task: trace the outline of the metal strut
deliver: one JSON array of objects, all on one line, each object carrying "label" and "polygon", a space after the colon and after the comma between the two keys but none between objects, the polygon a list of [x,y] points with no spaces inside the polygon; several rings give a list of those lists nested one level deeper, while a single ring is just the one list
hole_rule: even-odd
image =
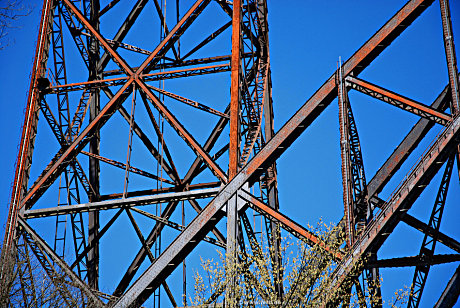
[{"label": "metal strut", "polygon": [[[431,236],[425,234],[422,243],[419,255],[419,257],[428,259],[429,260],[433,258],[434,254],[443,213],[452,172],[454,161],[454,156],[450,156],[446,164],[445,170],[442,177],[440,185],[431,214],[428,224],[429,227],[434,229],[435,233]],[[420,302],[430,268],[430,263],[428,263],[416,266],[409,296],[407,308],[416,308],[419,306]]]},{"label": "metal strut", "polygon": [[[349,100],[341,59],[339,59],[337,77],[338,98],[339,106],[340,140],[341,153],[342,159],[342,171],[343,195],[346,237],[347,246],[351,248],[364,229],[373,215],[367,190],[367,183],[364,168],[363,157],[357,128]],[[365,279],[369,288],[372,307],[381,307],[382,304],[378,268],[364,270]],[[371,254],[370,262],[376,258],[376,254]]]}]

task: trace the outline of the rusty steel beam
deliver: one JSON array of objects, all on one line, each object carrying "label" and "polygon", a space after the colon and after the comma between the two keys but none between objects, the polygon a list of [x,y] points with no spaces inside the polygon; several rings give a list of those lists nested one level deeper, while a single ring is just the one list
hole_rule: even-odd
[{"label": "rusty steel beam", "polygon": [[415,114],[424,118],[434,121],[439,124],[446,126],[452,118],[452,116],[439,111],[428,106],[378,86],[363,80],[356,77],[349,76],[345,79],[352,89],[354,89],[360,92],[388,103],[392,105]]},{"label": "rusty steel beam", "polygon": [[460,111],[460,95],[459,82],[457,76],[457,62],[454,42],[450,12],[449,4],[448,0],[440,0],[440,6],[442,21],[444,43],[446,58],[450,90],[451,97],[452,99],[451,103],[452,115],[457,115]]},{"label": "rusty steel beam", "polygon": [[241,6],[242,4],[240,0],[237,0],[234,4],[232,20],[232,48],[231,71],[230,102],[230,130],[229,153],[229,166],[228,175],[230,180],[235,176],[238,171],[238,165],[240,145],[240,125],[239,121],[240,115],[240,102],[241,96],[240,92],[241,62],[241,29],[242,17]]},{"label": "rusty steel beam", "polygon": [[30,166],[31,164],[35,138],[36,134],[39,110],[39,79],[45,76],[46,62],[48,57],[50,42],[50,38],[53,16],[52,9],[53,5],[51,0],[44,0],[40,24],[40,30],[38,36],[33,67],[32,76],[30,82],[26,109],[21,138],[20,145],[16,162],[16,167],[12,192],[3,245],[4,249],[1,251],[8,251],[12,246],[16,228],[18,211],[21,204],[21,200],[26,192],[29,179]]},{"label": "rusty steel beam", "polygon": [[[155,66],[150,70],[152,71],[162,69],[166,69],[190,66],[200,65],[213,63],[224,62],[230,62],[231,58],[231,55],[224,55],[220,56],[201,58],[187,60],[178,63],[176,62],[166,62],[163,64]],[[103,76],[112,76],[124,74],[122,70],[118,69],[112,70],[107,70],[103,72]],[[250,53],[242,53],[242,58],[250,57]],[[140,67],[133,67],[133,70],[136,70]]]},{"label": "rusty steel beam", "polygon": [[[232,47],[231,70],[230,101],[230,115],[229,126],[230,130],[229,143],[229,156],[228,179],[232,180],[238,171],[240,154],[240,134],[241,82],[241,59],[242,39],[241,35],[242,13],[242,0],[233,0],[232,28]],[[237,281],[236,274],[238,249],[237,242],[239,230],[238,223],[238,198],[235,194],[227,202],[226,210],[227,218],[227,233],[226,256],[226,261],[229,271],[226,278],[226,285],[225,300],[227,308],[231,308],[235,307]]]},{"label": "rusty steel beam", "polygon": [[[336,96],[335,73],[326,82],[295,114],[261,150],[221,191],[171,244],[163,253],[138,279],[116,303],[114,307],[121,307],[143,302],[162,279],[171,273],[174,269],[196,245],[195,241],[203,236],[213,227],[222,216],[219,210],[247,181],[255,181],[263,169],[271,165],[292,143],[326,107]],[[431,0],[411,0],[399,11],[344,64],[344,75],[348,76],[352,72],[356,75],[366,67],[400,34],[434,1]]]}]

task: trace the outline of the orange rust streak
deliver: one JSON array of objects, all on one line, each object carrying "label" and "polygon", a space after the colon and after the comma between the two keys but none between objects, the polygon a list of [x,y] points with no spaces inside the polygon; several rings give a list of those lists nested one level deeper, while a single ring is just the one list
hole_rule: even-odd
[{"label": "orange rust streak", "polygon": [[241,60],[240,56],[241,46],[241,0],[235,0],[233,4],[232,33],[232,47],[231,70],[231,91],[230,114],[230,130],[229,153],[229,179],[232,179],[236,175],[238,171],[239,149],[240,145],[239,134],[240,99],[240,80]]}]

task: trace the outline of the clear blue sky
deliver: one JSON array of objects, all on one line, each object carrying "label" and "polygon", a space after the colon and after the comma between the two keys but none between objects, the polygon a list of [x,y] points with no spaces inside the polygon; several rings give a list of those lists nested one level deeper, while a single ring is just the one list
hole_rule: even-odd
[{"label": "clear blue sky", "polygon": [[[275,118],[275,129],[280,128],[335,70],[338,58],[347,59],[406,2],[401,0],[381,1],[356,1],[269,1],[269,32]],[[314,224],[321,217],[327,222],[337,222],[343,214],[337,101],[334,101],[313,124],[278,161],[280,203],[281,211],[302,224]],[[359,77],[429,105],[448,82],[443,45],[439,5],[436,1],[389,47]],[[0,86],[0,140],[1,144],[0,213],[1,236],[7,216],[11,182],[14,175],[14,166],[33,59],[41,7],[41,1],[29,1],[37,4],[31,15],[22,18],[10,33],[11,45],[0,52],[1,81]],[[417,120],[416,116],[355,92],[350,92],[350,99],[360,135],[367,178],[371,178]],[[123,269],[139,245],[125,215],[110,235],[121,243],[102,242],[101,289],[108,292],[117,284],[119,276],[111,267]],[[185,84],[178,81],[166,81],[166,89],[207,104],[223,112],[229,93],[229,73],[212,78],[192,79]],[[400,223],[380,251],[379,258],[388,258],[418,254],[423,235]],[[429,307],[436,301],[458,264],[432,266],[421,306]],[[453,175],[441,231],[455,238],[460,238],[458,226],[460,191],[458,178]],[[206,133],[216,118],[205,117],[185,107],[169,106],[189,130],[203,143]],[[35,179],[40,170],[57,150],[57,145],[41,117],[39,132],[48,130],[43,137],[37,139],[36,168],[32,171],[31,182]],[[411,285],[414,268],[382,269],[385,299],[390,299],[394,289]],[[108,156],[121,161],[125,159],[127,138],[126,131],[113,122],[103,134],[120,140],[119,144],[104,144],[101,151]],[[439,173],[409,212],[424,222],[428,221],[440,178]],[[214,29],[229,20],[212,3],[190,32],[200,35],[200,31]],[[436,125],[432,132],[381,194],[381,198],[386,199],[440,130]],[[183,177],[191,159],[191,152],[170,132],[173,141],[177,167]],[[145,42],[147,28],[135,27],[127,42],[152,50],[158,37],[157,31],[152,34],[153,40]],[[460,29],[460,5],[458,1],[451,1],[452,19],[458,54]],[[68,51],[68,65],[72,67],[71,81],[83,81],[84,75],[80,63],[70,62],[77,57],[75,51]],[[102,190],[107,193],[119,191],[123,186],[121,179],[124,174],[115,172],[111,180],[103,184]],[[230,54],[229,34],[228,29],[222,40],[213,45],[210,55]],[[188,260],[190,264],[197,264],[200,255],[207,256],[208,244],[200,244]],[[148,168],[152,160],[140,151],[134,158],[138,166]],[[103,35],[111,38],[120,21],[115,19],[113,28],[102,28]],[[183,46],[192,46],[193,34],[183,38]],[[129,57],[131,66],[137,66],[142,59],[123,54]],[[436,253],[454,253],[439,243]],[[122,3],[112,14],[126,15]],[[179,271],[167,281],[171,284],[178,283]],[[135,179],[132,185],[147,186],[151,184]],[[139,218],[141,227],[147,230],[149,222]],[[183,13],[192,1],[181,1]],[[193,211],[187,209],[187,221],[191,220]],[[55,196],[45,195],[45,201],[56,200]],[[203,88],[201,80],[214,83]],[[226,170],[226,158],[218,162]],[[190,274],[188,290],[192,291],[192,279]],[[147,8],[145,15],[153,14],[152,8]],[[109,258],[105,256],[115,253],[119,258]],[[109,216],[102,216],[103,225]],[[131,7],[133,1],[123,0]],[[172,218],[180,223],[178,214]],[[212,179],[208,174],[201,179]],[[135,140],[134,147],[141,145]],[[162,248],[166,247],[168,235]],[[102,172],[112,172],[103,168]]]}]

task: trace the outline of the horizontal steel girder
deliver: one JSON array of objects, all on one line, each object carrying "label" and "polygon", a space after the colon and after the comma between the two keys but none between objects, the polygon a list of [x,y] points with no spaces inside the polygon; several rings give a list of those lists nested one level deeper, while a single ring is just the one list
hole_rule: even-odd
[{"label": "horizontal steel girder", "polygon": [[[332,101],[337,95],[335,72],[326,82],[295,114],[273,137],[260,151],[218,194],[172,243],[160,256],[137,280],[114,305],[114,307],[127,307],[141,304],[179,264],[185,257],[222,217],[221,209],[232,196],[246,183],[256,180],[262,171],[273,163],[300,135],[319,115]],[[399,35],[431,4],[434,0],[411,0],[398,12],[344,64],[343,69],[345,77],[351,73],[358,74],[366,67]]]},{"label": "horizontal steel girder", "polygon": [[442,254],[438,255],[433,255],[432,257],[422,256],[413,256],[396,258],[376,260],[377,261],[367,263],[365,266],[367,268],[372,268],[379,267],[377,268],[390,267],[403,267],[424,266],[456,262],[460,261],[460,254]]},{"label": "horizontal steel girder", "polygon": [[365,94],[383,101],[397,107],[433,121],[444,126],[446,126],[452,118],[452,116],[434,109],[428,106],[388,90],[355,77],[350,76],[346,78],[347,83],[351,85],[351,88]]},{"label": "horizontal steel girder", "polygon": [[167,202],[207,198],[215,196],[220,190],[220,188],[211,188],[209,189],[205,189],[181,192],[169,193],[140,197],[135,197],[116,200],[111,200],[81,204],[72,205],[30,210],[26,210],[24,213],[24,218],[28,219],[35,218],[68,214],[73,213],[78,213],[114,209],[125,207],[141,206]]}]

